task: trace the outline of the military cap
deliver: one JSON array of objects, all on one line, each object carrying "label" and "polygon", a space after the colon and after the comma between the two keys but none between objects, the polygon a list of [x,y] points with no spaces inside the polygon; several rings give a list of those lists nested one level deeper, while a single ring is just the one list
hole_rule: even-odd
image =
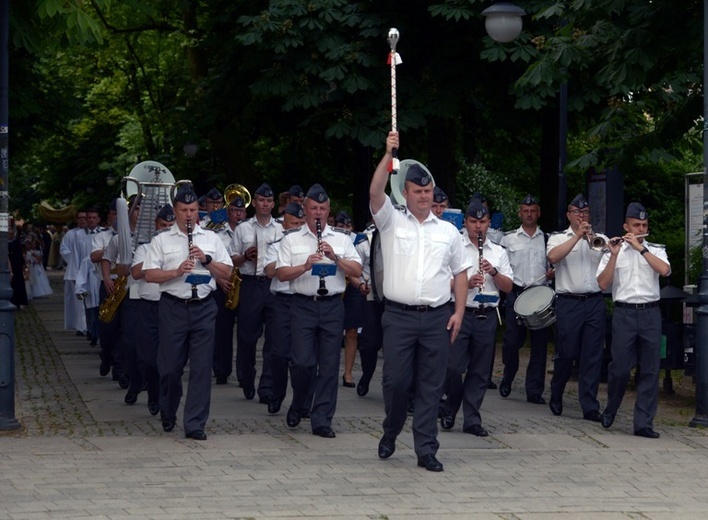
[{"label": "military cap", "polygon": [[482,219],[485,215],[489,215],[489,209],[485,206],[482,203],[479,199],[473,198],[472,199],[466,211],[466,216],[471,217],[477,219]]},{"label": "military cap", "polygon": [[295,202],[289,202],[285,208],[284,213],[289,214],[298,218],[304,218],[304,212],[303,208],[299,203]]},{"label": "military cap", "polygon": [[347,225],[351,224],[352,220],[349,216],[345,211],[341,211],[336,215],[335,219],[335,222]]},{"label": "military cap", "polygon": [[432,181],[432,177],[418,164],[411,164],[407,170],[405,180],[413,183],[419,186],[425,186],[429,185]]},{"label": "military cap", "polygon": [[179,202],[187,204],[191,204],[197,202],[198,198],[191,185],[187,184],[179,188],[174,198],[174,202]]},{"label": "military cap", "polygon": [[577,195],[576,195],[570,203],[570,205],[575,207],[579,209],[582,209],[588,207],[589,205],[587,201],[582,193],[581,193]]},{"label": "military cap", "polygon": [[297,185],[294,185],[290,187],[288,192],[290,196],[292,196],[300,198],[304,198],[305,195],[303,190],[301,186]]},{"label": "military cap", "polygon": [[633,202],[628,205],[626,212],[625,218],[630,218],[642,220],[646,220],[648,218],[648,214],[645,207],[641,203]]},{"label": "military cap", "polygon": [[213,187],[206,194],[206,199],[210,200],[211,201],[221,201],[223,200],[223,196],[219,190],[217,188]]},{"label": "military cap", "polygon": [[268,198],[269,197],[274,197],[274,193],[272,189],[269,184],[265,183],[263,183],[255,190],[255,194],[264,197]]},{"label": "military cap", "polygon": [[171,222],[175,220],[175,215],[171,204],[166,204],[158,211],[157,217],[168,222]]},{"label": "military cap", "polygon": [[245,203],[244,199],[240,196],[237,195],[232,198],[228,206],[232,206],[238,208],[245,208]]},{"label": "military cap", "polygon": [[449,200],[447,196],[443,190],[437,186],[434,188],[433,195],[433,201],[436,203],[443,203]]},{"label": "military cap", "polygon": [[326,192],[323,187],[319,184],[315,184],[311,186],[305,197],[320,203],[327,202],[329,198]]},{"label": "military cap", "polygon": [[538,200],[530,194],[528,194],[521,200],[520,205],[535,205],[539,204]]}]

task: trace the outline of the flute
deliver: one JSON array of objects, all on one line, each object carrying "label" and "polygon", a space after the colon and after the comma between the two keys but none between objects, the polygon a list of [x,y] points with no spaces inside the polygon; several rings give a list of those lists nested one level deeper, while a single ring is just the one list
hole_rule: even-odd
[{"label": "flute", "polygon": [[[610,239],[610,243],[615,244],[621,243],[625,241],[626,240],[622,237],[618,237],[616,238]],[[649,236],[649,233],[645,233],[647,234],[643,234],[635,235],[635,238],[644,238]]]},{"label": "flute", "polygon": [[[192,223],[191,220],[186,220],[186,227],[188,243],[188,252],[190,260],[194,261],[195,259],[191,252],[193,245]],[[192,299],[197,301],[198,297],[198,290],[196,284],[192,284]]]}]

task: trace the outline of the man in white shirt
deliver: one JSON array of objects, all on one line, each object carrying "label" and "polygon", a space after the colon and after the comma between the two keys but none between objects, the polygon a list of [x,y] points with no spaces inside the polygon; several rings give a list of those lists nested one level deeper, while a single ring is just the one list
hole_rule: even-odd
[{"label": "man in white shirt", "polygon": [[232,243],[231,253],[234,266],[239,268],[242,281],[240,291],[240,301],[248,304],[238,305],[237,312],[238,325],[237,333],[236,373],[246,399],[252,400],[256,393],[256,352],[257,342],[261,335],[265,334],[262,353],[263,365],[257,389],[260,403],[268,404],[272,396],[272,377],[270,365],[272,345],[272,325],[275,308],[274,296],[270,291],[270,280],[265,272],[265,255],[270,244],[280,239],[283,231],[282,225],[271,216],[275,204],[273,191],[268,184],[264,183],[254,192],[253,203],[255,210],[254,217],[240,224],[235,230]]},{"label": "man in white shirt", "polygon": [[598,283],[603,290],[611,286],[614,305],[612,329],[612,360],[609,366],[607,391],[608,395],[607,405],[602,415],[602,426],[608,428],[612,425],[623,398],[632,370],[636,365],[640,366],[634,410],[634,435],[649,438],[657,438],[661,435],[653,429],[653,421],[658,405],[658,379],[660,364],[662,323],[659,305],[660,293],[659,276],[669,276],[671,269],[664,246],[646,242],[644,238],[648,233],[648,213],[642,204],[633,202],[627,208],[624,226],[626,233],[623,237],[616,237],[609,241],[609,251],[604,254],[597,270]]},{"label": "man in white shirt", "polygon": [[[213,356],[213,340],[216,310],[216,305],[211,293],[216,289],[216,279],[228,277],[231,272],[232,262],[221,240],[215,233],[203,230],[198,224],[198,198],[189,185],[179,190],[174,199],[175,225],[153,238],[143,264],[146,282],[160,284],[158,368],[160,376],[160,408],[163,431],[173,431],[176,421],[176,415],[182,395],[182,376],[186,362],[190,362],[188,391],[184,406],[184,429],[186,438],[206,441],[205,425],[209,415],[211,391],[211,375]],[[209,281],[204,283],[188,279],[197,266],[205,278],[208,271]]]},{"label": "man in white shirt", "polygon": [[[315,184],[307,192],[304,205],[305,225],[285,235],[281,243],[276,266],[276,276],[280,282],[289,282],[293,293],[291,304],[291,373],[293,396],[286,418],[287,425],[294,429],[299,423],[311,389],[314,383],[314,397],[310,414],[312,434],[326,438],[334,438],[336,434],[330,426],[336,409],[342,333],[344,325],[344,308],[342,298],[347,282],[347,277],[358,277],[361,273],[361,261],[348,234],[326,224],[330,208],[329,196],[319,184]],[[312,268],[324,261],[333,262],[336,268],[335,274],[324,278],[313,275]]]},{"label": "man in white shirt", "polygon": [[462,404],[464,416],[463,432],[482,437],[488,436],[486,429],[482,426],[480,410],[488,385],[494,353],[497,325],[497,309],[499,301],[499,291],[511,292],[513,274],[505,249],[489,240],[486,234],[490,224],[489,210],[477,200],[473,199],[466,211],[464,224],[466,232],[463,236],[464,252],[473,264],[467,269],[468,285],[465,302],[465,312],[460,333],[452,345],[447,366],[446,402],[440,424],[445,431],[453,428],[456,414]]},{"label": "man in white shirt", "polygon": [[[387,301],[382,320],[384,334],[383,391],[386,417],[383,423],[384,434],[379,443],[378,456],[385,460],[395,452],[395,441],[405,425],[410,391],[415,390],[415,411],[413,421],[414,443],[419,466],[431,471],[443,471],[443,465],[435,458],[439,447],[437,436],[438,405],[443,392],[449,349],[459,333],[463,318],[467,291],[467,270],[472,264],[464,255],[461,235],[455,227],[432,214],[433,182],[429,174],[416,163],[407,169],[403,195],[406,201],[405,213],[396,210],[385,192],[388,181],[388,167],[399,144],[398,132],[389,132],[386,142],[386,152],[376,169],[370,187],[370,208],[380,234],[384,266],[383,292]],[[449,303],[451,282],[456,301],[454,313]]]},{"label": "man in white shirt", "polygon": [[[516,300],[523,291],[532,286],[544,286],[553,276],[553,270],[549,268],[546,256],[546,236],[538,226],[541,210],[537,200],[529,194],[520,203],[518,213],[522,223],[518,229],[506,233],[502,239],[501,245],[505,247],[514,273],[513,287],[506,297],[506,329],[503,337],[502,356],[504,367],[503,378],[499,385],[500,395],[505,398],[511,394],[511,387],[519,367],[519,351],[525,342],[527,330],[525,325],[518,322],[514,307]],[[542,395],[544,391],[547,356],[547,348],[550,332],[550,326],[536,330],[529,330],[530,342],[530,356],[526,372],[525,385],[527,401],[536,404],[547,404]]]},{"label": "man in white shirt", "polygon": [[561,415],[563,410],[562,400],[565,387],[571,375],[574,361],[578,360],[578,396],[584,419],[596,422],[602,421],[597,396],[602,365],[606,323],[606,305],[596,278],[597,267],[602,256],[602,250],[591,248],[589,240],[592,236],[606,237],[593,232],[589,221],[590,215],[589,205],[583,194],[578,194],[569,205],[567,215],[570,225],[565,231],[552,234],[547,243],[547,257],[549,262],[555,266],[557,300],[556,305],[556,348],[549,406],[554,415]]}]

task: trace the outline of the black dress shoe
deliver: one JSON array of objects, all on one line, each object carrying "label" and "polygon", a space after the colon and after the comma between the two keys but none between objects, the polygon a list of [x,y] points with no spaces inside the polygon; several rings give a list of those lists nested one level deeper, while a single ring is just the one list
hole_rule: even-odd
[{"label": "black dress shoe", "polygon": [[499,392],[501,397],[505,398],[509,396],[511,391],[511,387],[510,383],[507,383],[503,378],[499,385]]},{"label": "black dress shoe", "polygon": [[367,395],[369,391],[369,381],[366,381],[362,378],[357,385],[357,395],[361,397],[363,397]]},{"label": "black dress shoe", "polygon": [[162,426],[164,431],[166,432],[170,432],[174,429],[176,421],[175,418],[171,418],[167,419],[163,418],[162,421]]},{"label": "black dress shoe", "polygon": [[602,422],[602,416],[598,410],[594,410],[583,414],[583,419],[588,420],[594,422]]},{"label": "black dress shoe", "polygon": [[272,397],[270,396],[263,396],[259,397],[259,404],[270,404]]},{"label": "black dress shoe", "polygon": [[110,363],[107,361],[101,361],[100,367],[99,368],[99,372],[100,376],[107,376],[110,371]]},{"label": "black dress shoe", "polygon": [[395,437],[389,437],[385,435],[381,439],[378,446],[378,454],[379,458],[383,459],[387,459],[394,453],[396,448],[395,443]]},{"label": "black dress shoe", "polygon": [[490,379],[487,384],[487,388],[492,390],[497,389],[497,385]]},{"label": "black dress shoe", "polygon": [[310,410],[308,409],[301,409],[298,413],[301,419],[305,419],[309,420],[310,418]]},{"label": "black dress shoe", "polygon": [[335,432],[333,431],[331,427],[327,426],[321,426],[313,429],[312,431],[313,435],[316,435],[325,438],[335,438],[336,436]]},{"label": "black dress shoe", "polygon": [[159,405],[159,402],[155,401],[149,401],[148,404],[148,410],[151,415],[157,415],[157,412],[158,414],[160,409]]},{"label": "black dress shoe", "polygon": [[485,437],[489,435],[487,431],[479,424],[475,424],[463,429],[463,432],[474,435],[480,437]]},{"label": "black dress shoe", "polygon": [[138,396],[138,392],[128,391],[125,396],[124,399],[125,404],[130,405],[136,404]]},{"label": "black dress shoe", "polygon": [[430,454],[418,457],[418,467],[424,467],[426,470],[436,472],[443,472],[443,465],[436,459],[435,455]]},{"label": "black dress shoe", "polygon": [[347,382],[344,376],[342,376],[342,383],[343,387],[349,388],[353,388],[357,385],[353,382]]},{"label": "black dress shoe", "polygon": [[447,414],[440,418],[440,425],[443,430],[450,430],[454,427],[455,423],[455,417]]},{"label": "black dress shoe", "polygon": [[219,385],[223,385],[227,384],[228,380],[228,378],[223,376],[217,376],[216,379],[216,384]]},{"label": "black dress shoe", "polygon": [[551,400],[549,404],[549,407],[551,411],[554,415],[559,416],[562,414],[563,408],[562,402],[558,401],[555,401]]},{"label": "black dress shoe", "polygon": [[207,436],[203,430],[194,430],[194,431],[186,433],[185,436],[186,438],[195,440],[202,441],[207,439]]},{"label": "black dress shoe", "polygon": [[660,437],[660,434],[652,429],[647,427],[648,428],[643,428],[635,431],[633,435],[652,439],[656,439]]},{"label": "black dress shoe", "polygon": [[252,400],[255,396],[256,390],[254,385],[248,385],[244,384],[243,388],[243,392],[244,396],[247,400]]},{"label": "black dress shoe", "polygon": [[270,402],[268,404],[268,413],[273,414],[275,414],[279,412],[281,408],[282,400],[277,398],[272,398]]},{"label": "black dress shoe", "polygon": [[293,428],[297,427],[300,423],[301,417],[298,412],[294,411],[293,409],[289,409],[286,416],[286,423],[288,427]]},{"label": "black dress shoe", "polygon": [[601,419],[602,426],[605,428],[610,428],[612,425],[615,419],[615,414],[609,412],[609,411],[605,410],[602,414]]},{"label": "black dress shoe", "polygon": [[413,415],[415,410],[415,402],[413,398],[410,398],[408,402],[407,412],[409,415]]},{"label": "black dress shoe", "polygon": [[535,404],[543,405],[547,403],[546,402],[544,398],[543,398],[541,394],[527,394],[527,402]]},{"label": "black dress shoe", "polygon": [[129,387],[130,383],[130,378],[125,374],[124,374],[119,377],[118,381],[119,387],[123,389],[127,389]]}]

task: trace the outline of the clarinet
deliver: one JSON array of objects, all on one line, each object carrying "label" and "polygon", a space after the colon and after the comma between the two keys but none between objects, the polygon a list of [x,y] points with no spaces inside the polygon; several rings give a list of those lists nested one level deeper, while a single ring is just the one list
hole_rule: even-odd
[{"label": "clarinet", "polygon": [[[484,276],[484,272],[482,268],[483,254],[483,246],[484,240],[483,236],[481,232],[479,232],[477,237],[478,247],[478,273]],[[486,311],[485,313],[484,306],[481,302],[475,313],[476,318],[482,320],[487,319]],[[483,287],[479,290],[482,292]]]},{"label": "clarinet", "polygon": [[[193,245],[192,224],[191,220],[186,220],[186,227],[188,242],[188,252],[190,260],[194,260],[193,254],[192,256],[191,251]],[[198,298],[198,290],[196,284],[192,284],[192,300],[196,300],[200,298]]]},{"label": "clarinet", "polygon": [[[321,221],[318,217],[316,220],[317,244],[317,253],[322,255],[322,230]],[[325,277],[321,275],[319,279],[319,287],[317,291],[318,296],[322,296],[327,295],[329,291],[326,287],[325,282]]]}]

